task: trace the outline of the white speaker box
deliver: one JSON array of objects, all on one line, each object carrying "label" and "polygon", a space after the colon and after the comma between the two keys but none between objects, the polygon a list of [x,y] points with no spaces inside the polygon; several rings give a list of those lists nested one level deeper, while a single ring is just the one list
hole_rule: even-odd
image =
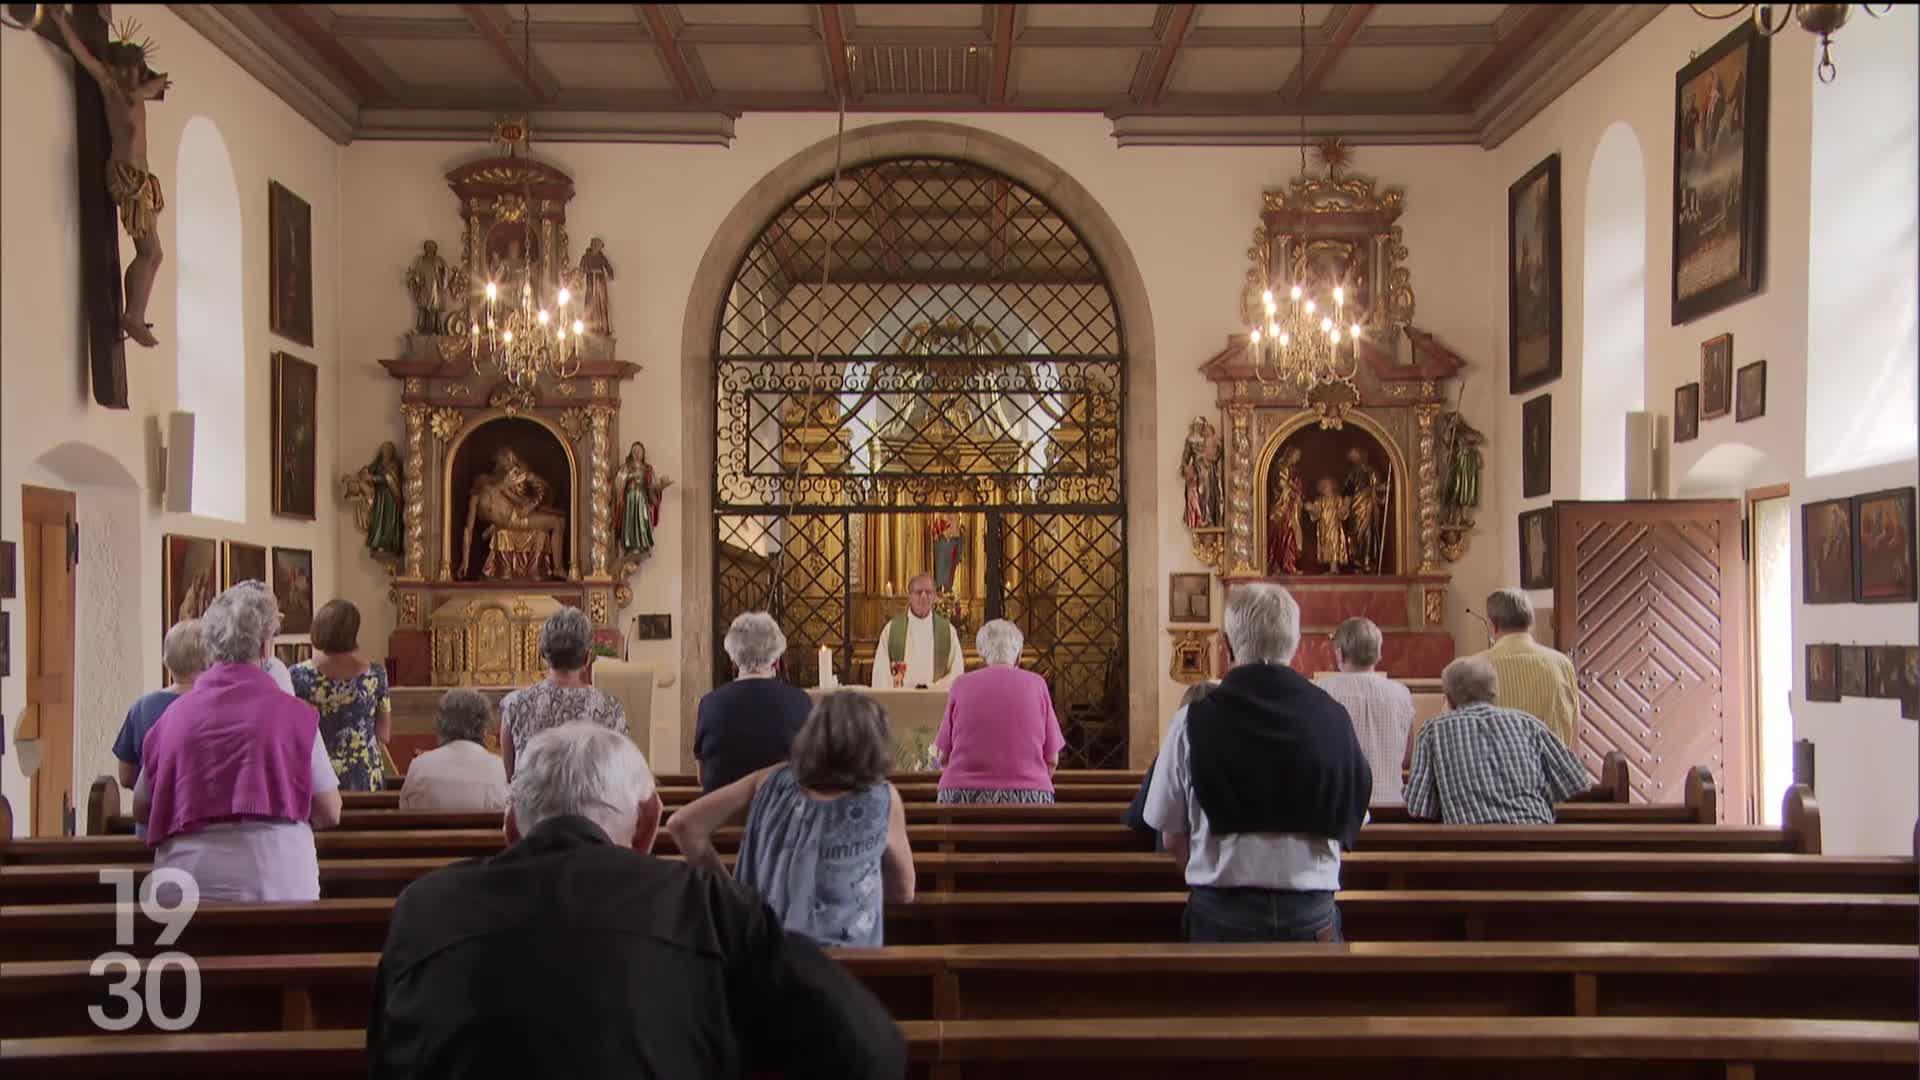
[{"label": "white speaker box", "polygon": [[163,507],[170,512],[186,513],[191,511],[193,477],[195,415],[189,412],[174,411],[168,415],[165,458]]},{"label": "white speaker box", "polygon": [[1625,493],[1628,500],[1652,500],[1666,497],[1659,467],[1659,418],[1656,413],[1640,411],[1625,413]]}]

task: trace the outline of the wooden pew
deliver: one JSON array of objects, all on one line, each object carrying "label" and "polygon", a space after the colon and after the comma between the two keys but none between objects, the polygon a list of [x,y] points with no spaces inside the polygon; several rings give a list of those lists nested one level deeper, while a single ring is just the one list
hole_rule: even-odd
[{"label": "wooden pew", "polygon": [[[1342,882],[1346,889],[1555,891],[1620,888],[1640,891],[1902,893],[1920,892],[1920,865],[1908,857],[1702,853],[1361,851],[1352,852],[1343,859]],[[921,892],[1156,891],[1182,888],[1182,873],[1167,855],[1144,852],[1012,852],[996,853],[921,851],[915,858]],[[152,867],[150,862],[0,867],[0,894],[16,905],[109,902],[115,893],[98,875],[105,869],[125,870],[142,882]],[[457,861],[444,855],[415,858],[325,859],[319,864],[322,897],[393,897],[416,878]]]},{"label": "wooden pew", "polygon": [[[1357,941],[1685,941],[1915,944],[1920,903],[1914,896],[1817,893],[1732,894],[1634,891],[1550,891],[1350,890],[1339,897],[1348,937]],[[1186,892],[929,892],[886,910],[886,941],[895,944],[1175,941]],[[203,904],[173,947],[196,956],[376,950],[382,945],[392,899],[328,899],[304,904]],[[151,938],[117,946],[114,904],[0,907],[0,960],[86,959],[118,947],[140,956],[156,951]]]},{"label": "wooden pew", "polygon": [[[1439,1015],[1478,1016],[1656,1015],[1780,1017],[1914,1021],[1920,1012],[1910,991],[1920,949],[1895,946],[1827,945],[1365,942],[1349,945],[1184,946],[1180,945],[897,946],[832,954],[901,1020],[933,1020],[1200,1015]],[[349,1027],[368,1017],[378,954],[360,953],[204,957],[199,960],[201,1005],[195,1032],[259,1031]],[[120,1011],[88,959],[0,965],[0,1039],[92,1034],[89,1005]],[[176,972],[161,983],[164,1013],[181,1015],[184,981]],[[144,1018],[136,1032],[158,1031]]]},{"label": "wooden pew", "polygon": [[[1876,1021],[1721,1018],[1704,1027],[1693,1018],[1599,1017],[1361,1017],[1157,1017],[1124,1019],[907,1021],[898,1024],[909,1048],[909,1077],[945,1080],[1045,1080],[1086,1075],[1122,1080],[1198,1072],[1227,1080],[1293,1075],[1396,1079],[1436,1075],[1564,1080],[1629,1075],[1650,1080],[1712,1076],[1764,1079],[1794,1076],[1909,1077],[1920,1058],[1920,1024]],[[24,1075],[47,1076],[272,1075],[278,1077],[365,1077],[365,1033],[354,1028],[317,1031],[85,1036],[11,1040],[0,1046],[0,1063]]]}]

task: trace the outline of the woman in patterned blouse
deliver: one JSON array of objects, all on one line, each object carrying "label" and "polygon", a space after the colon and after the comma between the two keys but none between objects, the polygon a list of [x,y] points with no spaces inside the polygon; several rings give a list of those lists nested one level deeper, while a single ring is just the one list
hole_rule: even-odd
[{"label": "woman in patterned blouse", "polygon": [[587,684],[584,676],[591,660],[591,624],[581,610],[567,606],[548,618],[540,631],[539,650],[549,672],[542,682],[507,695],[501,702],[500,754],[508,779],[514,775],[516,747],[523,747],[538,733],[572,721],[585,720],[625,734],[629,730],[623,707],[617,700]]},{"label": "woman in patterned blouse", "polygon": [[382,666],[368,662],[357,654],[360,614],[352,602],[336,599],[323,606],[313,617],[311,635],[318,657],[296,665],[290,672],[295,695],[313,706],[320,714],[319,731],[342,790],[378,791],[384,782],[380,745],[391,738],[391,710],[387,675]]}]

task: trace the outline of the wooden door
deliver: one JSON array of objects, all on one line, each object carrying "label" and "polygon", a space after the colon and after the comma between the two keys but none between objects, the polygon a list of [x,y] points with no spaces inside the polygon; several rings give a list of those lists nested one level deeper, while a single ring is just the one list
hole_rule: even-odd
[{"label": "wooden door", "polygon": [[1678,500],[1645,502],[1556,502],[1555,581],[1556,640],[1574,661],[1579,677],[1581,717],[1575,747],[1596,776],[1602,755],[1616,748],[1628,757],[1633,795],[1642,802],[1671,803],[1682,800],[1686,775],[1693,765],[1707,765],[1719,785],[1721,819],[1747,820],[1750,773],[1745,717],[1746,598],[1741,541],[1741,504],[1736,500]]},{"label": "wooden door", "polygon": [[22,490],[26,703],[16,738],[37,740],[40,750],[39,764],[32,777],[31,833],[35,836],[58,836],[74,832],[73,755],[75,620],[74,544],[76,496],[71,492],[25,486]]}]

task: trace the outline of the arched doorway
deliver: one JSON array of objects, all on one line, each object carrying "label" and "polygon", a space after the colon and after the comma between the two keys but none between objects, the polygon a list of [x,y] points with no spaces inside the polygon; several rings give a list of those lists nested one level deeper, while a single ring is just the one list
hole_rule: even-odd
[{"label": "arched doorway", "polygon": [[[712,329],[714,503],[710,536],[713,640],[743,610],[770,609],[789,638],[788,674],[806,686],[818,679],[818,648],[827,647],[842,682],[865,684],[881,624],[904,606],[908,579],[919,570],[936,574],[941,600],[970,652],[973,631],[988,618],[1010,618],[1026,633],[1028,666],[1048,678],[1068,741],[1065,763],[1087,768],[1125,765],[1129,747],[1129,614],[1126,468],[1127,348],[1114,291],[1088,244],[1045,198],[1005,173],[966,159],[919,154],[868,159],[808,186],[763,224],[734,269]],[[714,682],[729,678],[724,655],[712,654]]]}]

